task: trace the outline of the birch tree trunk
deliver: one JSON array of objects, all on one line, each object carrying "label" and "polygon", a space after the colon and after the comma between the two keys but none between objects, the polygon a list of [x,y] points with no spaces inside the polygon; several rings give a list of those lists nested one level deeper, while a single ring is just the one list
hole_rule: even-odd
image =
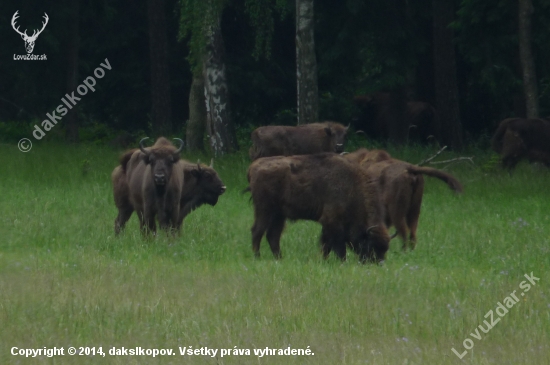
[{"label": "birch tree trunk", "polygon": [[297,75],[297,125],[317,122],[319,105],[318,95],[317,72],[317,68],[314,39],[314,0],[296,0],[296,53]]},{"label": "birch tree trunk", "polygon": [[531,0],[519,0],[519,49],[522,72],[527,118],[535,118],[539,116],[538,93],[536,75],[536,70],[532,52],[531,41],[531,18],[534,11],[534,8]]},{"label": "birch tree trunk", "polygon": [[152,103],[151,110],[152,125],[155,133],[161,135],[167,135],[172,132],[170,82],[167,44],[165,6],[165,0],[147,0],[148,13],[149,43],[151,70],[151,99]]},{"label": "birch tree trunk", "polygon": [[194,75],[190,91],[189,100],[189,118],[186,130],[186,148],[189,152],[194,151],[203,150],[204,146],[203,139],[206,128],[206,113],[204,80],[202,75]]},{"label": "birch tree trunk", "polygon": [[462,148],[463,143],[458,92],[456,61],[455,50],[453,42],[453,31],[449,28],[449,24],[454,20],[455,8],[455,4],[454,0],[432,0],[433,20],[433,32],[434,58],[436,102],[441,124],[441,131],[443,143],[450,146],[454,149],[458,149]]},{"label": "birch tree trunk", "polygon": [[221,33],[220,20],[218,16],[216,20],[212,25],[207,27],[207,42],[205,58],[203,69],[205,87],[204,89],[206,102],[207,130],[212,150],[216,157],[237,150],[235,133],[230,114],[228,87],[224,59],[224,45]]}]

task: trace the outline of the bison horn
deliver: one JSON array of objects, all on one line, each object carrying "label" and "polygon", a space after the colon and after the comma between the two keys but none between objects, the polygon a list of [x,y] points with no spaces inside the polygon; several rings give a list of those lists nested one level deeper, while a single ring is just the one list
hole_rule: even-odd
[{"label": "bison horn", "polygon": [[345,127],[346,131],[349,129],[351,124],[349,122],[348,126]]},{"label": "bison horn", "polygon": [[210,166],[208,167],[213,168],[214,159],[212,157],[211,159]]},{"label": "bison horn", "polygon": [[141,139],[139,143],[140,150],[145,154],[148,155],[148,151],[146,151],[144,145],[143,147],[143,142],[148,139],[150,138],[148,137],[144,137],[146,138]]},{"label": "bison horn", "polygon": [[368,227],[366,231],[367,234],[369,234],[371,230],[379,226],[377,225],[373,225],[375,226]]},{"label": "bison horn", "polygon": [[200,164],[201,163],[197,163],[198,172],[201,172],[202,170]]},{"label": "bison horn", "polygon": [[184,142],[180,139],[178,138],[174,138],[174,140],[179,142],[180,144],[179,148],[175,151],[175,154],[179,154],[182,150],[184,146]]}]

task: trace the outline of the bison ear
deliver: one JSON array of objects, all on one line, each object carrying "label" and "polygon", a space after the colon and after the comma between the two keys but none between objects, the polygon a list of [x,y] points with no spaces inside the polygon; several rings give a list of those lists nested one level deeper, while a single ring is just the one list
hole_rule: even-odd
[{"label": "bison ear", "polygon": [[180,158],[179,152],[177,153],[175,153],[171,156],[173,157],[172,160],[174,163],[178,161]]},{"label": "bison ear", "polygon": [[332,135],[332,132],[330,127],[325,127],[324,129],[327,135],[330,136]]}]

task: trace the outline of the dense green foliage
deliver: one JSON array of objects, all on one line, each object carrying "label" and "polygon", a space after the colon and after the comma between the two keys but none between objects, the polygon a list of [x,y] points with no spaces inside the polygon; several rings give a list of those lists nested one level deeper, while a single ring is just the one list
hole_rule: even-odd
[{"label": "dense green foliage", "polygon": [[[462,342],[483,322],[485,314],[515,290],[530,272],[541,279],[488,334],[484,334],[464,359],[467,364],[545,364],[550,352],[549,282],[550,246],[549,171],[525,164],[520,165],[512,177],[494,166],[492,156],[474,147],[466,152],[476,156],[476,166],[458,163],[448,168],[466,186],[463,196],[454,195],[442,182],[427,178],[416,251],[402,254],[399,242],[394,241],[383,266],[358,264],[353,253],[343,265],[333,257],[323,263],[318,244],[320,225],[310,222],[289,223],[282,237],[283,260],[275,262],[264,240],[261,260],[252,259],[250,230],[254,214],[247,195],[240,194],[245,185],[248,160],[244,154],[235,154],[215,160],[215,167],[228,188],[216,207],[202,206],[186,219],[181,236],[173,238],[162,235],[148,240],[139,235],[135,214],[121,238],[113,236],[114,207],[109,175],[117,161],[118,151],[94,145],[71,147],[50,143],[35,147],[26,155],[9,146],[0,146],[4,160],[0,167],[0,327],[0,363],[5,364],[35,364],[42,360],[65,364],[200,364],[217,361],[202,356],[180,358],[177,346],[221,348],[311,348],[315,355],[311,357],[274,356],[265,358],[234,356],[216,359],[221,364],[367,364],[454,364],[458,361],[450,348],[463,352]],[[175,349],[177,357],[70,357],[26,359],[9,355],[12,345],[22,348],[102,346],[104,351],[114,346]],[[410,147],[389,150],[395,156],[415,163],[432,153],[429,149]],[[193,155],[186,158],[208,160],[207,156]],[[444,152],[440,159],[455,157]]]},{"label": "dense green foliage", "polygon": [[[187,105],[192,69],[198,62],[205,41],[201,30],[220,13],[234,121],[238,128],[272,123],[295,124],[296,88],[294,2],[286,0],[166,0],[174,132],[181,135],[188,115]],[[411,98],[434,103],[431,1],[341,1],[315,0],[316,44],[319,74],[320,118],[338,120],[347,124],[357,112],[352,102],[354,95],[386,90],[399,86],[406,87]],[[80,16],[79,80],[84,80],[105,57],[111,61],[114,70],[97,84],[96,92],[85,97],[79,104],[79,119],[84,128],[99,123],[113,130],[151,133],[150,73],[146,8],[144,1],[112,0],[90,1],[82,0]],[[0,122],[17,125],[2,128],[2,139],[16,140],[21,138],[20,130],[43,120],[66,92],[67,67],[66,62],[69,16],[67,1],[48,1],[24,3],[6,0],[0,18],[0,38],[4,41],[0,56],[4,60],[0,65]],[[518,56],[517,3],[499,0],[464,0],[456,3],[457,15],[452,25],[456,32],[460,98],[462,124],[469,135],[491,133],[499,120],[517,114],[522,96],[521,75]],[[542,0],[534,0],[533,29],[533,48],[538,78],[542,117],[550,114],[550,30],[547,25],[550,19],[550,3]],[[30,30],[39,27],[44,11],[50,16],[50,22],[36,42],[35,54],[47,54],[48,61],[13,61],[13,54],[24,54],[22,39],[9,26],[11,17],[17,9],[20,15],[18,24]]]}]

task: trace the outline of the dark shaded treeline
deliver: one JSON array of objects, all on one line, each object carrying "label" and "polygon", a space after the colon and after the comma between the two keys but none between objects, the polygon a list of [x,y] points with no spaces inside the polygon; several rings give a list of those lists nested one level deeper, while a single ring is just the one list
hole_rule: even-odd
[{"label": "dark shaded treeline", "polygon": [[[347,1],[315,0],[315,43],[317,58],[320,120],[336,120],[346,124],[359,112],[353,102],[353,96],[396,90],[407,100],[425,101],[437,106],[434,72],[438,59],[434,59],[432,0],[403,1]],[[154,134],[152,116],[150,33],[148,7],[163,2],[118,0],[80,0],[78,10],[78,36],[77,85],[107,57],[113,70],[97,83],[95,93],[83,96],[78,105],[78,124],[84,127],[94,124],[104,125],[111,129]],[[0,101],[0,122],[16,122],[23,126],[20,133],[28,133],[28,126],[43,120],[58,104],[67,91],[71,56],[74,52],[74,2],[46,0],[21,3],[14,0],[4,0],[0,15]],[[454,19],[452,24],[461,124],[467,137],[492,132],[499,121],[507,117],[526,115],[518,39],[518,2],[499,0],[449,0],[444,3],[453,9]],[[296,125],[296,63],[294,1],[288,0],[286,14],[274,13],[270,58],[262,54],[257,60],[253,55],[257,28],[253,28],[243,0],[229,1],[223,12],[221,25],[224,41],[228,83],[230,90],[232,119],[237,129],[270,124]],[[182,135],[188,118],[188,99],[192,80],[186,39],[178,43],[179,20],[177,0],[164,0],[171,105],[169,113],[173,132]],[[532,27],[532,44],[541,117],[550,115],[550,28],[550,4],[542,0],[533,0]],[[22,38],[10,28],[11,17],[19,9],[21,30],[39,28],[45,11],[51,20],[36,42],[34,55],[47,54],[47,61],[13,61],[13,54],[26,54]]]}]

